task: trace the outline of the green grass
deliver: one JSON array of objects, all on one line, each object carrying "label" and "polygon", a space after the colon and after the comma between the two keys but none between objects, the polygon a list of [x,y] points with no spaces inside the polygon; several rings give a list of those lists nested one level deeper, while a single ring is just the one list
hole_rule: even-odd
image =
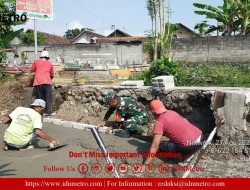
[{"label": "green grass", "polygon": [[177,86],[214,86],[235,87],[250,87],[250,65],[235,66],[221,65],[209,65],[205,64],[193,65],[186,65],[182,64],[181,67],[181,73],[179,73],[179,75],[177,79]]},{"label": "green grass", "polygon": [[[209,65],[205,63],[200,64],[174,63],[175,65],[178,64],[178,67],[175,67],[175,80],[177,86],[211,86],[232,87],[250,87],[250,64],[244,64],[239,66],[221,65]],[[132,80],[144,80],[148,77],[149,73],[145,72],[141,74],[129,77]],[[146,84],[149,84],[147,78]]]}]

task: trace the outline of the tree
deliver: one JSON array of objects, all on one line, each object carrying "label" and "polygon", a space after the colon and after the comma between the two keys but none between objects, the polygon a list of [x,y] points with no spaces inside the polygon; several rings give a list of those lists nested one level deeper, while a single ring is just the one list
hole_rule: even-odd
[{"label": "tree", "polygon": [[230,35],[233,33],[231,32],[237,31],[238,24],[236,14],[236,8],[234,2],[234,0],[224,0],[223,6],[214,7],[209,5],[196,3],[193,4],[196,8],[202,9],[200,10],[193,11],[197,14],[206,16],[207,19],[215,19],[217,22],[222,24],[216,26],[214,25],[210,25],[209,28],[205,34],[207,34],[211,33],[215,31],[221,31],[223,36],[226,35]]},{"label": "tree", "polygon": [[[29,45],[34,44],[34,32],[27,32],[25,33],[23,32],[19,35],[21,36],[21,40],[23,44],[27,44]],[[46,38],[45,34],[44,34],[40,32],[38,32],[37,35],[37,43],[38,45],[42,45],[46,43]]]},{"label": "tree", "polygon": [[77,28],[73,29],[70,29],[66,31],[64,35],[67,39],[72,40],[73,39],[81,33],[81,32],[86,31],[94,32],[94,30],[89,28],[82,28],[81,30]]},{"label": "tree", "polygon": [[165,56],[165,44],[168,38],[168,37],[165,36],[169,34],[167,32],[166,34],[165,21],[165,0],[147,0],[147,2],[146,6],[148,10],[148,13],[151,19],[152,29],[152,34],[154,38],[153,53],[153,58],[154,62],[157,58],[161,58]]},{"label": "tree", "polygon": [[198,32],[199,36],[204,37],[202,36],[206,36],[209,34],[206,34],[209,27],[209,25],[207,21],[205,20],[206,21],[202,21],[202,22],[195,25],[194,29],[197,30],[198,30]]},{"label": "tree", "polygon": [[70,40],[74,38],[80,34],[81,32],[81,30],[77,28],[75,29],[70,29],[66,31],[64,36],[68,39]]},{"label": "tree", "polygon": [[248,0],[236,0],[234,1],[236,10],[236,14],[239,20],[240,34],[245,35],[247,33],[247,29],[249,25],[250,21],[250,1]]},{"label": "tree", "polygon": [[154,37],[153,54],[153,60],[156,60],[157,59],[158,45],[158,29],[157,24],[158,26],[158,21],[157,17],[159,0],[148,0],[147,3],[147,7],[149,14],[150,18],[151,16],[152,28],[152,33]]},{"label": "tree", "polygon": [[[13,26],[25,23],[23,22],[18,22],[14,20],[9,20],[9,21],[4,23],[0,23],[0,62],[6,59],[7,58],[6,53],[4,50],[5,48],[9,48],[10,46],[10,41],[23,30],[13,31],[12,25]],[[4,0],[0,0],[0,15],[13,15],[15,12],[15,0],[10,0],[8,1]]]}]

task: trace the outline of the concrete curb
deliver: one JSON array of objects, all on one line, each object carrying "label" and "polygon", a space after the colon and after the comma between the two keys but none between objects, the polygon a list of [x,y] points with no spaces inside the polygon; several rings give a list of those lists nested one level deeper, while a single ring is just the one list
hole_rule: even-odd
[{"label": "concrete curb", "polygon": [[[51,118],[43,118],[43,122],[46,123],[52,123],[56,125],[59,125],[64,127],[77,129],[84,130],[90,130],[92,128],[96,128],[98,127],[93,125],[81,123],[71,121],[67,121],[59,119]],[[106,132],[106,129],[101,127],[97,129],[99,130],[97,131],[102,132]]]}]

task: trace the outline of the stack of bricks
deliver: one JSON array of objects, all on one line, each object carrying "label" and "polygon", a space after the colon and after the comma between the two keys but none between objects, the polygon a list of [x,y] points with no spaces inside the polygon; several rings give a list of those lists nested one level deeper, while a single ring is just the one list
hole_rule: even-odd
[{"label": "stack of bricks", "polygon": [[174,81],[174,77],[172,76],[159,76],[157,77],[156,77],[151,80],[153,88],[153,90],[159,91],[164,90],[175,87]]}]

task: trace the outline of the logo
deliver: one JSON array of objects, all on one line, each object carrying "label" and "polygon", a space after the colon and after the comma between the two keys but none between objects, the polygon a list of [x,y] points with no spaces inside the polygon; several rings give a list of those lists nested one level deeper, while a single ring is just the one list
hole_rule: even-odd
[{"label": "logo", "polygon": [[166,163],[162,163],[158,165],[158,169],[160,173],[164,174],[168,172],[169,171],[169,167]]},{"label": "logo", "polygon": [[86,174],[88,171],[88,165],[85,163],[81,163],[78,167],[78,169],[79,173],[84,174]]},{"label": "logo", "polygon": [[137,174],[141,172],[142,170],[142,165],[139,163],[136,163],[132,164],[131,168],[133,172],[133,173]]},{"label": "logo", "polygon": [[146,172],[149,173],[153,173],[155,170],[155,166],[151,163],[147,165],[146,166]]},{"label": "logo", "polygon": [[106,173],[110,173],[109,174],[113,173],[115,168],[114,164],[106,164],[105,169]]},{"label": "logo", "polygon": [[23,22],[27,21],[27,15],[25,14],[21,14],[21,15],[14,13],[10,14],[4,13],[0,13],[0,23],[4,24],[2,23],[7,24],[13,22]]},{"label": "logo", "polygon": [[128,166],[126,164],[122,163],[120,165],[119,163],[118,169],[119,173],[124,174],[126,174],[128,171]]},{"label": "logo", "polygon": [[97,174],[99,174],[102,170],[102,166],[98,163],[94,163],[93,165],[92,163],[91,169],[92,173]]}]

